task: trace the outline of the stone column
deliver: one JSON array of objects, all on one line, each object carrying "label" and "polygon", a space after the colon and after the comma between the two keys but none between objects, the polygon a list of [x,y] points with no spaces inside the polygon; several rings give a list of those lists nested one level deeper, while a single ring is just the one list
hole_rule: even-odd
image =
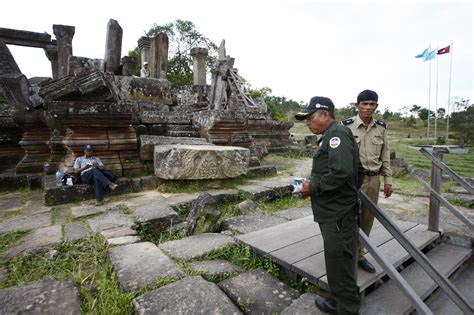
[{"label": "stone column", "polygon": [[193,58],[193,85],[206,85],[206,58],[208,55],[208,50],[205,48],[201,48],[197,47],[191,49],[191,55]]},{"label": "stone column", "polygon": [[49,61],[51,62],[52,76],[54,80],[58,79],[58,47],[55,45],[49,45],[48,47],[44,49],[46,55]]},{"label": "stone column", "polygon": [[150,46],[151,59],[150,62],[151,77],[162,79],[166,79],[166,75],[168,63],[168,36],[164,33],[160,33],[151,39]]},{"label": "stone column", "polygon": [[116,20],[110,19],[107,25],[107,29],[106,42],[104,62],[105,62],[105,72],[112,72],[116,74],[120,74],[119,72],[121,56],[122,39],[123,31],[122,29]]},{"label": "stone column", "polygon": [[143,62],[147,62],[150,63],[150,38],[148,37],[141,37],[138,41],[138,45],[140,53],[141,60],[141,64],[140,67],[142,66]]},{"label": "stone column", "polygon": [[53,25],[53,33],[55,34],[57,41],[58,61],[57,78],[59,79],[66,76],[68,72],[68,60],[69,56],[73,55],[72,44],[72,40],[75,33],[75,26],[59,25]]},{"label": "stone column", "polygon": [[136,61],[135,57],[125,56],[121,58],[122,68],[122,75],[125,76],[132,76],[137,65],[137,61]]}]

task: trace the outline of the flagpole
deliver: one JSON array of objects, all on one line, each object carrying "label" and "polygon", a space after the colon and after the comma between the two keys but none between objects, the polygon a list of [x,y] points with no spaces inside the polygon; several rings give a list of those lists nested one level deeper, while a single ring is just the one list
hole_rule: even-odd
[{"label": "flagpole", "polygon": [[450,110],[450,99],[451,83],[452,65],[453,44],[453,41],[451,41],[450,50],[450,55],[451,53],[450,60],[449,81],[448,90],[448,102],[447,106],[448,110],[447,120],[446,133],[446,144],[448,144],[449,136],[449,128]]},{"label": "flagpole", "polygon": [[[437,62],[436,75],[436,88],[435,107],[435,115],[434,134],[434,143],[436,146],[437,142],[437,120],[438,112],[437,114],[438,106],[438,89],[439,65],[439,58],[436,58]],[[438,50],[438,46],[435,51],[437,52]]]},{"label": "flagpole", "polygon": [[[429,142],[430,132],[430,112],[431,94],[431,60],[429,60],[429,84],[428,103],[428,109],[427,128],[427,136]],[[431,44],[429,44],[428,53],[431,49]]]}]

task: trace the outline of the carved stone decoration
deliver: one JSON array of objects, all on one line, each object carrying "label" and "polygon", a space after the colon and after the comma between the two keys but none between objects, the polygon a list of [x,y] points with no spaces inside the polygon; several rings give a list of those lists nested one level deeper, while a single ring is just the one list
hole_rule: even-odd
[{"label": "carved stone decoration", "polygon": [[105,58],[104,56],[105,64],[105,72],[111,72],[115,74],[121,74],[121,70],[119,72],[121,55],[122,41],[123,30],[119,24],[116,20],[110,19],[107,25],[106,45],[105,50]]},{"label": "carved stone decoration", "polygon": [[247,173],[250,156],[250,151],[246,148],[226,146],[188,145],[173,145],[169,146],[155,146],[154,159],[154,163],[155,175],[160,178],[177,180],[190,179],[204,179],[233,178]]}]

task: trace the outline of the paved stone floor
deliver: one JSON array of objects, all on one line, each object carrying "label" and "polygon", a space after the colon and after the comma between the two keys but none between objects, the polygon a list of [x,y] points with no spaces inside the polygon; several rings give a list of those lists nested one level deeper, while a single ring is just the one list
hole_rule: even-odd
[{"label": "paved stone floor", "polygon": [[[138,313],[154,313],[159,312],[184,313],[191,312],[198,307],[206,312],[220,314],[247,312],[297,314],[320,314],[313,306],[314,294],[302,295],[263,270],[243,272],[241,268],[226,261],[220,261],[186,266],[186,261],[204,256],[216,250],[228,247],[235,243],[233,235],[253,231],[311,215],[310,206],[289,208],[277,213],[260,213],[258,208],[239,217],[226,218],[221,226],[226,230],[222,233],[206,233],[156,244],[141,240],[138,232],[133,228],[138,224],[148,224],[151,228],[179,227],[184,219],[179,212],[182,206],[188,204],[198,197],[200,193],[184,194],[164,194],[157,191],[150,191],[113,197],[100,207],[94,206],[92,201],[49,207],[44,206],[43,191],[0,192],[0,238],[20,232],[25,234],[16,242],[6,248],[0,244],[0,289],[0,313],[14,313],[31,311],[46,312],[53,306],[59,309],[67,309],[72,313],[81,313],[78,285],[71,281],[45,279],[32,283],[13,286],[9,284],[9,260],[19,255],[47,255],[64,240],[75,241],[99,233],[107,240],[109,258],[120,286],[126,292],[146,292],[134,299],[133,304]],[[289,195],[289,185],[295,177],[308,177],[311,164],[309,160],[295,160],[292,167],[284,166],[277,177],[260,180],[253,180],[233,190],[211,190],[211,194],[221,200],[237,199],[244,192],[256,199],[267,200],[283,195]],[[401,195],[395,187],[395,192],[391,198],[380,197],[380,207],[392,218],[427,224],[428,197]],[[473,238],[474,235],[446,210],[441,209],[440,225],[444,231]],[[172,283],[153,290],[147,290],[161,280],[173,278]],[[474,220],[473,210],[458,207],[465,215]],[[57,294],[45,294],[63,287],[64,291]],[[201,290],[207,292],[209,296],[202,296]],[[225,279],[216,283],[210,280]],[[203,277],[195,275],[202,272]]]}]

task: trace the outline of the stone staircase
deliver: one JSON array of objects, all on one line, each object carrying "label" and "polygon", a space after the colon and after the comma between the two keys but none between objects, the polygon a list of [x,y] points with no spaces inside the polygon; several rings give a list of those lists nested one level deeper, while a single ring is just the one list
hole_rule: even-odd
[{"label": "stone staircase", "polygon": [[[0,221],[0,234],[22,231],[31,231],[26,240],[6,252],[9,258],[19,254],[31,255],[37,253],[39,248],[52,248],[64,240],[78,240],[99,232],[105,239],[108,245],[108,257],[121,288],[126,292],[137,294],[133,302],[136,312],[146,314],[166,312],[176,313],[192,313],[199,309],[205,313],[234,314],[246,313],[321,314],[314,306],[315,294],[309,293],[301,294],[263,269],[245,270],[229,261],[200,258],[214,251],[231,246],[252,234],[268,235],[268,231],[288,230],[292,238],[298,234],[311,233],[295,249],[300,250],[317,247],[315,240],[318,236],[317,225],[312,221],[310,207],[291,208],[271,214],[263,214],[250,212],[222,220],[222,233],[204,233],[162,243],[158,245],[142,240],[132,226],[138,224],[147,224],[158,232],[169,226],[178,227],[183,218],[176,212],[184,205],[190,205],[200,194],[162,194],[152,191],[145,193],[124,195],[122,200],[97,207],[85,203],[71,207],[70,214],[73,221],[63,225],[53,225],[51,210],[45,206],[22,217]],[[45,279],[33,283],[0,289],[0,313],[17,313],[32,305],[37,313],[52,311],[53,306],[58,310],[66,310],[73,314],[80,314],[79,288],[73,281]],[[473,263],[468,261],[472,254],[472,249],[442,242],[438,233],[427,232],[422,224],[398,220],[396,224],[414,238],[419,239],[418,246],[426,251],[429,258],[446,276],[453,275],[461,290],[466,290],[468,296],[474,304],[472,292]],[[401,252],[380,225],[375,225],[371,238],[391,257],[394,264],[415,290],[428,304],[435,313],[446,314],[445,310],[455,309],[439,291],[430,279],[407,254]],[[398,289],[376,264],[379,273],[373,276],[359,270],[359,282],[364,296],[361,314],[383,313],[388,314],[410,313],[413,309]],[[254,180],[233,190],[221,190],[209,191],[220,202],[241,200],[242,196],[255,200],[270,200],[290,194],[290,177],[280,177],[269,180]],[[289,247],[281,240],[274,235],[266,241],[261,237],[261,244],[278,246],[273,249],[282,255]],[[283,256],[275,255],[274,262],[286,269],[296,279],[300,279],[290,265],[283,263]],[[325,290],[325,277],[323,271],[314,284]],[[8,270],[0,267],[0,279],[8,279]],[[160,282],[169,283],[156,289],[148,289]],[[288,252],[288,257],[296,257],[298,252]]]}]

